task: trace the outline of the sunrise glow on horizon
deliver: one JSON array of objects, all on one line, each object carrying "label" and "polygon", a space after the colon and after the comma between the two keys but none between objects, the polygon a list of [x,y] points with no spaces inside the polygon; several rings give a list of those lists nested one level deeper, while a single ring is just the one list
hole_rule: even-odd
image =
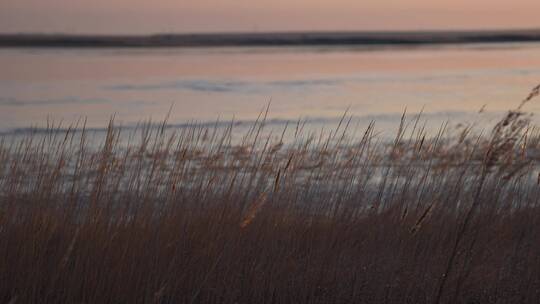
[{"label": "sunrise glow on horizon", "polygon": [[468,1],[464,0],[444,1],[413,0],[407,1],[383,0],[267,0],[249,1],[245,0],[231,1],[208,0],[190,1],[160,0],[156,1],[140,0],[101,0],[87,1],[57,0],[5,0],[0,3],[0,32],[5,33],[35,32],[88,33],[145,33],[168,32],[226,32],[233,31],[252,32],[275,31],[394,30],[461,29],[495,29],[540,28],[540,19],[536,16],[540,10],[540,0],[516,0],[511,2],[504,0],[484,0]]}]

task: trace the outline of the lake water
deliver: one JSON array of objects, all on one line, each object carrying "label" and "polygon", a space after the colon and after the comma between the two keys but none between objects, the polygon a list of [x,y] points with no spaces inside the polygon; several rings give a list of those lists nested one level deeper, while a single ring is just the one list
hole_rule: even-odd
[{"label": "lake water", "polygon": [[[346,110],[360,121],[376,120],[382,124],[395,124],[404,109],[411,114],[424,109],[425,118],[436,124],[446,120],[461,121],[491,120],[503,111],[513,107],[540,81],[540,43],[520,44],[478,44],[455,46],[428,46],[412,48],[321,47],[269,48],[205,48],[99,49],[0,49],[0,129],[3,133],[33,125],[43,126],[47,120],[73,122],[85,116],[90,127],[100,128],[106,126],[111,114],[116,114],[116,121],[127,126],[149,118],[157,120],[163,119],[171,107],[170,124],[181,124],[192,121],[205,122],[215,121],[218,117],[222,120],[251,121],[270,103],[270,117],[277,123],[303,118],[323,124],[335,124]],[[526,110],[540,112],[540,103],[531,103]],[[476,114],[484,104],[485,114]]]}]

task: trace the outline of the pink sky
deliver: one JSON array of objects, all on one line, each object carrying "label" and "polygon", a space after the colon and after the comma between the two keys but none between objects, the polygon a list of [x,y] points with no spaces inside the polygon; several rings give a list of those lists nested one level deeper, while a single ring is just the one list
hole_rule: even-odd
[{"label": "pink sky", "polygon": [[0,0],[0,32],[57,32],[80,33],[144,33],[167,32],[249,31],[359,30],[406,30],[429,29],[479,29],[502,28],[540,28],[540,0]]}]

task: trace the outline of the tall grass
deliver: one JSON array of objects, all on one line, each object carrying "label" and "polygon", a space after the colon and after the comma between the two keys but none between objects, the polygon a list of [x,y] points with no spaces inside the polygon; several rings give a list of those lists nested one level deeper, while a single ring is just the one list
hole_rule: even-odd
[{"label": "tall grass", "polygon": [[[346,116],[332,133],[305,134],[300,123],[278,132],[266,132],[264,114],[237,144],[233,144],[234,123],[225,128],[196,125],[171,132],[163,125],[146,124],[128,136],[111,122],[105,137],[96,149],[83,122],[66,129],[50,123],[47,131],[0,143],[0,301],[8,303],[540,303],[540,174],[540,133],[531,125],[521,106],[510,112],[489,132],[482,135],[467,127],[457,132],[442,126],[438,133],[429,137],[419,118],[408,121],[404,115],[393,143],[378,139],[373,122],[361,133],[350,132]],[[523,103],[538,95],[537,89]],[[292,140],[284,141],[286,131]]]}]

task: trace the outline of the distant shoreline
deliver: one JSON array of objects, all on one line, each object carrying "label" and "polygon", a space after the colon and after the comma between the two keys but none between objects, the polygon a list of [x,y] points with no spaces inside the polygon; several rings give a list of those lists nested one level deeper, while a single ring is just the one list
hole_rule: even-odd
[{"label": "distant shoreline", "polygon": [[185,34],[126,35],[80,35],[58,34],[0,34],[0,48],[20,48],[47,47],[70,48],[116,48],[120,47],[133,48],[172,47],[239,47],[300,46],[374,46],[399,45],[403,46],[447,44],[494,43],[540,42],[540,29],[534,30],[478,31],[439,31],[405,32],[308,32],[274,33],[231,33]]}]

